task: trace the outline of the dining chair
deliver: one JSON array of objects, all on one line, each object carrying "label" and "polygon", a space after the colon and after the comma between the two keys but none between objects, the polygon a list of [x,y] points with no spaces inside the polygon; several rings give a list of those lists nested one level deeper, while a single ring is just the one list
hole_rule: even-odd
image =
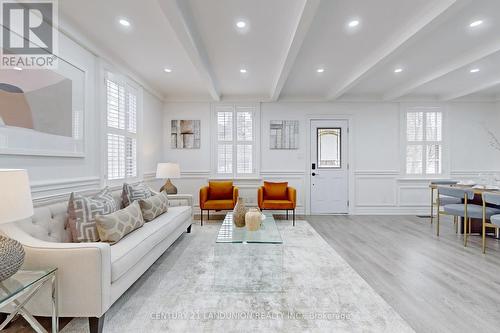
[{"label": "dining chair", "polygon": [[[450,187],[440,186],[437,191],[438,195],[438,208],[439,206],[440,195],[456,198],[463,200],[463,203],[458,203],[448,204],[443,206],[443,212],[448,215],[452,215],[456,224],[456,232],[458,225],[457,217],[463,217],[464,221],[464,246],[467,246],[468,235],[471,231],[471,227],[470,218],[482,218],[482,212],[483,208],[481,205],[473,204],[469,204],[468,201],[474,199],[474,192],[470,189],[466,189]],[[438,210],[437,221],[437,236],[439,236],[439,229],[441,212]]]},{"label": "dining chair", "polygon": [[[495,228],[495,234],[500,228],[500,193],[496,193],[484,192],[482,196],[483,198],[483,205],[482,228],[482,250],[485,254],[486,244],[486,227],[490,227]],[[489,203],[499,206],[499,208],[489,207],[485,205]],[[485,222],[490,219],[489,223]]]},{"label": "dining chair", "polygon": [[[436,186],[445,185],[455,185],[459,182],[455,180],[440,179],[438,180],[434,180],[430,182],[431,196],[430,219],[431,224],[433,224],[434,214],[434,207],[437,206],[438,213],[440,209],[439,203],[442,207],[447,204],[461,203],[461,199],[447,196],[443,195],[440,196],[440,200],[434,200],[434,193]],[[454,218],[455,225],[457,225],[456,218]],[[442,214],[446,214],[443,212],[442,210]]]}]

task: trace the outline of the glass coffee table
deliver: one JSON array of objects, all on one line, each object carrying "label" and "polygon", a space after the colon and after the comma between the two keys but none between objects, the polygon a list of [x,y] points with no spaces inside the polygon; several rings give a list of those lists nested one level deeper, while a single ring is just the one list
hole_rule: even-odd
[{"label": "glass coffee table", "polygon": [[275,221],[271,214],[266,214],[260,229],[256,231],[248,231],[245,227],[239,228],[234,225],[232,211],[226,216],[219,230],[216,241],[214,253],[214,288],[219,291],[236,292],[261,292],[282,291],[283,262],[283,242]]}]

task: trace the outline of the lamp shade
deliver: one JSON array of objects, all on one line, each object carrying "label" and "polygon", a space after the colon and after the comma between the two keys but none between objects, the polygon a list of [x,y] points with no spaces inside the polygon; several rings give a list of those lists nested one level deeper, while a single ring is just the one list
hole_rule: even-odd
[{"label": "lamp shade", "polygon": [[176,178],[180,178],[180,169],[179,164],[175,163],[158,163],[157,168],[156,174],[156,178],[163,178],[161,179],[171,178],[175,179]]},{"label": "lamp shade", "polygon": [[27,218],[33,216],[33,207],[28,175],[26,170],[14,169],[0,169],[0,224],[7,223]]}]

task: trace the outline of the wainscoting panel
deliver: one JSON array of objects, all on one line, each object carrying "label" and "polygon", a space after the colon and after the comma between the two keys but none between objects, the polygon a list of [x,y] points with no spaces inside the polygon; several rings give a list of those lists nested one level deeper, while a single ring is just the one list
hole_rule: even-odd
[{"label": "wainscoting panel", "polygon": [[100,177],[86,177],[84,178],[76,178],[57,180],[52,181],[34,182],[31,183],[31,188],[34,205],[39,206],[67,199],[70,192],[81,192],[90,191],[99,188],[100,184]]},{"label": "wainscoting panel", "polygon": [[403,186],[399,185],[399,207],[415,207],[430,206],[430,190],[428,186],[423,186],[413,185]]},{"label": "wainscoting panel", "polygon": [[355,200],[356,212],[358,212],[358,207],[393,207],[397,205],[397,199],[396,182],[397,172],[393,171],[359,171],[355,173]]}]

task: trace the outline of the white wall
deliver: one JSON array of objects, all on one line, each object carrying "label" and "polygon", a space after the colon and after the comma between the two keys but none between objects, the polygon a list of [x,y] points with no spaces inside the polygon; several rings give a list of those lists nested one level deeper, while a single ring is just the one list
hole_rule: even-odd
[{"label": "white wall", "polygon": [[[429,200],[428,180],[421,180],[401,176],[400,139],[400,103],[288,103],[261,103],[261,178],[256,180],[244,180],[236,182],[243,194],[252,205],[256,203],[256,187],[264,180],[285,180],[298,189],[298,212],[308,213],[308,197],[309,177],[307,137],[308,118],[318,116],[350,118],[351,173],[350,184],[351,213],[362,214],[404,214],[427,213]],[[181,163],[182,179],[176,181],[180,192],[192,193],[197,198],[199,187],[206,183],[210,177],[210,103],[167,103],[165,107],[165,159]],[[447,176],[462,179],[475,179],[479,174],[487,172],[500,172],[500,155],[489,146],[484,124],[490,124],[496,131],[500,131],[500,127],[497,104],[492,103],[452,103],[445,106],[447,110],[447,141],[449,145],[449,172]],[[170,119],[200,119],[202,123],[202,141],[200,150],[175,150],[170,148]],[[269,120],[300,120],[300,141],[298,150],[269,150]]]},{"label": "white wall", "polygon": [[[27,169],[31,180],[33,196],[37,204],[63,197],[69,192],[96,189],[103,186],[104,178],[103,171],[104,163],[101,153],[103,146],[101,128],[101,112],[105,111],[100,106],[97,87],[103,86],[98,84],[98,78],[102,77],[99,65],[99,57],[61,33],[59,39],[59,53],[62,58],[86,71],[85,94],[85,154],[84,158],[68,157],[5,155],[0,155],[0,168],[20,168]],[[163,102],[144,89],[143,96],[143,136],[138,149],[140,168],[148,177],[156,168],[156,164],[163,154]]]}]

